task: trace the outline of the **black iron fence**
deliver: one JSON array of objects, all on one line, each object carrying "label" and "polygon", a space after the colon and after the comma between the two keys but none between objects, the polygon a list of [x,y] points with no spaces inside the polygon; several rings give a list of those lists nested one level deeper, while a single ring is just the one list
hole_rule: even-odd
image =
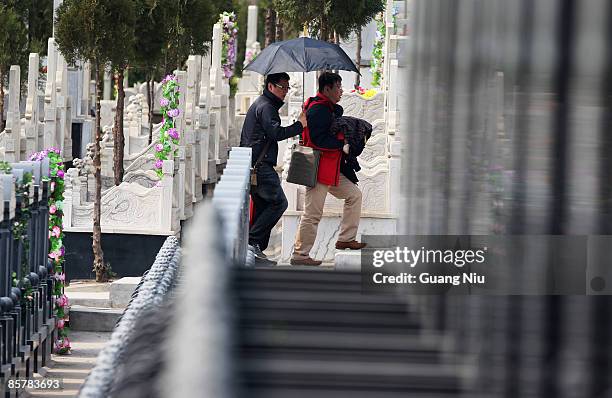
[{"label": "black iron fence", "polygon": [[0,176],[0,194],[2,210],[0,214],[0,381],[3,385],[0,389],[5,396],[10,396],[18,391],[5,389],[7,379],[12,378],[31,378],[40,366],[45,366],[52,349],[56,322],[53,310],[54,302],[53,293],[54,279],[52,266],[48,258],[49,248],[48,213],[49,183],[49,163],[47,159],[42,161],[23,162],[10,164]]}]

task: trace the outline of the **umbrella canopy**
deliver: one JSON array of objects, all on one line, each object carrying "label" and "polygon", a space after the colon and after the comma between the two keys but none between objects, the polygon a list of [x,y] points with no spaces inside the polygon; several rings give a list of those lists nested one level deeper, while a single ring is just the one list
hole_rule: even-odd
[{"label": "umbrella canopy", "polygon": [[306,72],[322,70],[344,70],[353,71],[359,73],[358,69],[346,53],[336,44],[305,37],[300,38],[273,43],[265,48],[254,60],[245,67],[245,70],[249,70],[265,75],[284,72]]}]

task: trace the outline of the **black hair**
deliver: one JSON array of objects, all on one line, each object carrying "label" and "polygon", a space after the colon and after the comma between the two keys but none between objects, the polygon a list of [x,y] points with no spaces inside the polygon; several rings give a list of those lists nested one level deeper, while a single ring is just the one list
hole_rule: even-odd
[{"label": "black hair", "polygon": [[318,81],[318,88],[319,92],[323,92],[324,87],[329,86],[333,87],[335,84],[342,81],[342,79],[340,75],[336,73],[328,72],[324,72],[319,76]]},{"label": "black hair", "polygon": [[270,83],[274,84],[278,84],[279,83],[283,80],[285,80],[289,81],[290,77],[287,73],[283,72],[281,73],[276,73],[267,75],[265,81],[265,87],[267,88]]}]

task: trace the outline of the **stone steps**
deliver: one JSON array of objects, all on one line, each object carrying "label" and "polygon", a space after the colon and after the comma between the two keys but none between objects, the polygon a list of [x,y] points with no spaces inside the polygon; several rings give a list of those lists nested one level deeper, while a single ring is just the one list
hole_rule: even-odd
[{"label": "stone steps", "polygon": [[314,267],[299,270],[295,267],[274,267],[263,269],[241,269],[236,272],[233,283],[239,314],[236,324],[238,343],[236,364],[243,395],[255,398],[264,397],[335,397],[388,397],[447,398],[460,394],[461,374],[466,370],[442,355],[442,340],[438,333],[422,330],[419,316],[404,302],[391,295],[366,295],[362,293],[360,274],[355,272],[337,272]]},{"label": "stone steps", "polygon": [[40,374],[35,377],[58,378],[63,380],[63,390],[26,390],[24,396],[28,397],[37,398],[55,397],[60,398],[76,397],[81,386],[89,373],[95,364],[97,355],[110,338],[110,333],[106,332],[94,332],[72,331],[70,335],[72,350],[71,354],[65,356],[53,355],[49,365],[45,368],[41,368]]},{"label": "stone steps", "polygon": [[132,294],[141,279],[140,277],[125,277],[111,283],[97,283],[92,281],[73,283],[66,287],[65,292],[69,299],[70,305],[100,308],[125,308],[129,302]]},{"label": "stone steps", "polygon": [[71,305],[70,312],[70,329],[73,330],[95,332],[112,332],[117,322],[124,311],[124,309],[118,308],[98,308],[75,305]]},{"label": "stone steps", "polygon": [[342,250],[344,251],[336,251],[334,258],[334,264],[337,271],[361,272],[361,251]]},{"label": "stone steps", "polygon": [[70,291],[66,291],[69,301],[71,307],[74,306],[95,307],[98,308],[111,308],[111,301],[109,292],[98,291],[88,292],[79,291],[75,292]]},{"label": "stone steps", "polygon": [[70,285],[65,288],[65,293],[70,300],[69,319],[70,332],[69,336],[72,348],[70,355],[52,355],[52,359],[46,367],[42,368],[36,377],[59,378],[63,380],[63,390],[46,390],[26,391],[24,396],[31,397],[59,397],[63,398],[76,397],[81,387],[94,365],[98,354],[106,342],[110,340],[111,333],[129,300],[134,289],[141,278],[123,278],[118,281],[106,283],[98,283],[91,281],[72,281]]}]

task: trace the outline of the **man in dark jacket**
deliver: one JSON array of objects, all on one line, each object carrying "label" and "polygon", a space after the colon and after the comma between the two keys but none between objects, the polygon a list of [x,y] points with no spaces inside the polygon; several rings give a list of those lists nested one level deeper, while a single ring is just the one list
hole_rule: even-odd
[{"label": "man in dark jacket", "polygon": [[252,166],[256,168],[257,184],[251,193],[254,207],[254,213],[253,222],[249,232],[249,250],[255,255],[256,263],[272,265],[276,263],[267,259],[263,251],[267,248],[271,231],[287,208],[288,203],[281,186],[279,177],[274,168],[278,155],[278,146],[277,142],[299,134],[307,124],[305,114],[301,114],[298,121],[287,127],[282,127],[279,112],[289,88],[289,75],[285,73],[267,75],[265,82],[265,87],[262,95],[255,100],[248,110],[242,129],[240,146],[252,148]]},{"label": "man in dark jacket", "polygon": [[343,110],[338,103],[342,95],[341,77],[337,73],[325,72],[318,79],[319,90],[316,96],[308,99],[306,104],[308,125],[304,130],[302,137],[305,145],[317,149],[321,152],[316,185],[306,189],[304,204],[304,213],[301,218],[296,237],[292,257],[290,261],[291,265],[307,265],[316,266],[322,264],[320,260],[312,259],[309,254],[315,242],[318,225],[321,219],[326,196],[328,192],[337,198],[345,201],[338,239],[335,246],[339,250],[347,249],[358,250],[364,248],[365,244],[357,241],[356,237],[360,219],[362,202],[362,194],[356,184],[358,180],[354,170],[347,162],[346,157],[350,152],[350,147],[342,132],[335,134],[331,132],[332,125],[335,119],[342,116]]}]

